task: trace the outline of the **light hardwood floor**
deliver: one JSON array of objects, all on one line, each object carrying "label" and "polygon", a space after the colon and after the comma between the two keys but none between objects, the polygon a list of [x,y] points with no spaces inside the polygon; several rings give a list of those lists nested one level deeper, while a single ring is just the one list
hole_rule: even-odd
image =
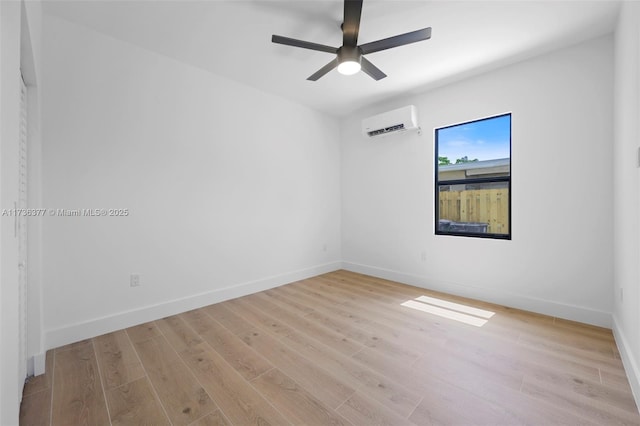
[{"label": "light hardwood floor", "polygon": [[281,425],[296,424],[319,425],[423,425],[433,424],[456,425],[599,425],[640,424],[640,418],[611,331],[586,325],[451,296],[349,272],[338,271],[51,350],[47,354],[47,374],[31,380],[25,387],[20,423],[26,425]]}]

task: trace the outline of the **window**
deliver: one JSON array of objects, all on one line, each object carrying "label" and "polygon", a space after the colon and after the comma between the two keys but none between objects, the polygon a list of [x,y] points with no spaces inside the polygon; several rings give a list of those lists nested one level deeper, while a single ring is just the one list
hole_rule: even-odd
[{"label": "window", "polygon": [[435,129],[435,203],[435,234],[505,239],[511,239],[511,113]]}]

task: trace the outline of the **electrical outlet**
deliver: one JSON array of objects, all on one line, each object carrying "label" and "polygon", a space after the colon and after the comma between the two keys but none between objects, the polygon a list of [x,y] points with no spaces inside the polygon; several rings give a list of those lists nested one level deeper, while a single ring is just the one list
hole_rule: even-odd
[{"label": "electrical outlet", "polygon": [[130,277],[130,287],[136,287],[141,285],[140,279],[140,275],[138,274],[131,274]]}]

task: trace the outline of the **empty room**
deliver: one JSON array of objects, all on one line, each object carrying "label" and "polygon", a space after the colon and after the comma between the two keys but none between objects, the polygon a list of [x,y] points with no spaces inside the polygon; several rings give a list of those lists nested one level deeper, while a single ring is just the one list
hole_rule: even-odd
[{"label": "empty room", "polygon": [[640,1],[251,0],[0,0],[0,425],[640,425]]}]

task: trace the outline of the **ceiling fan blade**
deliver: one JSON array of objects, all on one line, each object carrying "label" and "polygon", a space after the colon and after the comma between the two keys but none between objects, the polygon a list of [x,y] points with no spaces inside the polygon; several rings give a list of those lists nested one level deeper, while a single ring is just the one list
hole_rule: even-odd
[{"label": "ceiling fan blade", "polygon": [[312,81],[317,81],[318,79],[326,74],[338,66],[338,59],[336,58],[330,62],[315,73],[306,79]]},{"label": "ceiling fan blade", "polygon": [[426,28],[403,34],[372,42],[363,44],[364,45],[359,46],[363,54],[367,54],[384,50],[429,39],[431,38],[431,27]]},{"label": "ceiling fan blade", "polygon": [[343,46],[356,47],[357,43],[361,16],[363,0],[344,0],[344,17],[342,29],[343,29]]},{"label": "ceiling fan blade", "polygon": [[272,35],[272,42],[275,43],[297,47],[304,48],[312,50],[321,51],[329,53],[337,53],[338,49],[333,47],[301,40],[280,36],[276,35]]},{"label": "ceiling fan blade", "polygon": [[377,81],[382,79],[386,77],[387,75],[369,61],[365,57],[361,57],[361,69],[372,78]]}]

